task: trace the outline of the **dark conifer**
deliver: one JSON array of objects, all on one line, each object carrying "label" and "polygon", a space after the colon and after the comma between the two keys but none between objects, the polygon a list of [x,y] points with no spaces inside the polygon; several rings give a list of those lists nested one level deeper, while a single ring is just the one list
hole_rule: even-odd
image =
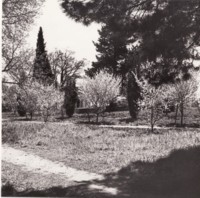
[{"label": "dark conifer", "polygon": [[46,50],[45,49],[45,45],[44,41],[42,28],[40,27],[38,35],[36,51],[36,56],[34,62],[33,73],[33,77],[39,82],[45,84],[52,84],[54,80],[54,76],[52,73],[51,67],[48,59]]},{"label": "dark conifer", "polygon": [[66,112],[66,114],[68,117],[72,117],[75,111],[75,107],[77,102],[78,97],[77,95],[77,91],[76,84],[74,79],[71,79],[67,80],[67,81],[66,85],[64,89],[65,93],[64,103],[64,107]]}]

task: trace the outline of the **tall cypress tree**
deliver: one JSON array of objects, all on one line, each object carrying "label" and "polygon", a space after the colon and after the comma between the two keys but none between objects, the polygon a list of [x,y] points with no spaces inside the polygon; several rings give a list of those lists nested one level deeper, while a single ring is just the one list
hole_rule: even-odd
[{"label": "tall cypress tree", "polygon": [[33,77],[39,82],[45,84],[52,84],[54,80],[54,76],[52,72],[50,64],[48,59],[46,50],[45,49],[45,45],[43,35],[42,27],[40,27],[38,35],[36,50],[36,56],[34,62],[33,73]]}]

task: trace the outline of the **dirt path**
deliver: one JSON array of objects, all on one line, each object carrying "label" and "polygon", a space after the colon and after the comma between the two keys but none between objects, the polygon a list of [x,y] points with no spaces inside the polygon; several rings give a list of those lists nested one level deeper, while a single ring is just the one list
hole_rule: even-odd
[{"label": "dirt path", "polygon": [[3,145],[2,148],[2,161],[4,161],[17,165],[23,166],[24,170],[42,174],[46,175],[47,174],[56,174],[67,177],[68,180],[73,181],[78,181],[76,182],[95,180],[102,180],[104,177],[101,175],[84,171],[78,170],[73,168],[67,167],[61,163],[57,163],[40,157],[32,154],[27,153],[23,151],[12,148],[7,145]]},{"label": "dirt path", "polygon": [[4,161],[12,164],[21,166],[24,172],[25,171],[29,171],[33,173],[38,173],[43,175],[47,175],[52,174],[63,176],[69,181],[80,182],[89,181],[94,182],[88,187],[91,189],[97,190],[97,191],[113,195],[116,195],[118,191],[116,188],[111,188],[106,186],[95,184],[95,181],[102,180],[104,179],[104,176],[99,174],[87,172],[88,171],[83,171],[68,167],[63,164],[58,162],[54,162],[26,152],[16,149],[12,148],[5,144],[3,145],[2,146],[2,161]]}]

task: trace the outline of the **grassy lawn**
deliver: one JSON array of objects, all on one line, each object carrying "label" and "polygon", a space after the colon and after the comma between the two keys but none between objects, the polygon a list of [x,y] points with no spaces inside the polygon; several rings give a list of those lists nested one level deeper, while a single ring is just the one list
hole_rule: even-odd
[{"label": "grassy lawn", "polygon": [[166,131],[168,130],[158,130],[159,134],[148,134],[146,130],[138,129],[126,130],[104,129],[97,126],[75,125],[76,124],[62,125],[58,126],[57,124],[51,123],[42,124],[38,123],[6,122],[3,125],[3,134],[2,132],[3,143],[7,143],[13,147],[18,148],[51,160],[62,162],[66,165],[79,169],[87,170],[91,172],[102,173],[107,173],[119,170],[121,168],[128,165],[131,161],[154,161],[169,154],[172,150],[176,149],[185,148],[196,145],[200,145],[200,129],[177,129]]},{"label": "grassy lawn", "polygon": [[[140,111],[138,117],[138,119],[134,121],[130,118],[130,115],[128,111],[120,111],[118,112],[105,112],[104,117],[100,116],[98,125],[99,124],[120,125],[149,125],[149,121],[147,119],[147,112],[145,111]],[[187,127],[199,127],[200,129],[200,115],[198,110],[196,107],[193,107],[185,109],[184,121],[184,125]],[[53,117],[49,118],[51,122],[67,122],[77,124],[84,124],[88,123],[88,116],[85,114],[76,114],[71,118],[64,117],[64,119],[61,119],[61,116],[59,112],[57,112],[57,115]],[[156,124],[156,125],[161,126],[174,126],[174,122],[175,112],[171,112],[163,116]],[[10,113],[3,113],[3,118],[9,119],[15,121],[22,121],[27,119],[24,117],[19,117],[14,115]],[[95,124],[96,126],[96,121],[95,114],[91,114],[91,124]],[[32,121],[43,121],[43,119],[39,116],[34,116]],[[180,113],[179,111],[177,118],[177,125],[180,125]]]},{"label": "grassy lawn", "polygon": [[[155,134],[150,134],[147,130],[141,129],[112,129],[102,128],[96,125],[77,124],[78,117],[76,117],[71,120],[68,120],[66,125],[51,122],[45,123],[35,123],[19,121],[6,121],[2,123],[2,138],[3,142],[15,148],[29,152],[50,160],[64,163],[67,166],[96,173],[107,174],[106,179],[103,184],[111,187],[117,186],[130,194],[134,194],[134,197],[153,197],[164,197],[159,195],[161,187],[165,186],[164,191],[174,192],[170,189],[172,184],[176,186],[182,181],[180,188],[184,188],[186,179],[194,186],[190,175],[183,176],[187,171],[194,170],[193,176],[197,177],[197,171],[200,175],[200,157],[196,153],[200,154],[200,128],[189,129],[185,128],[179,128],[168,130],[160,130]],[[32,173],[24,172],[20,167],[7,163],[3,162],[2,169],[2,176],[3,180],[11,182],[17,189],[22,190],[31,188],[39,190],[42,185],[44,189],[49,189],[53,186],[68,185],[64,178],[51,176],[41,177]],[[138,191],[143,188],[146,189],[147,194]],[[124,115],[124,111],[120,116],[116,114],[115,120]],[[129,191],[135,185],[136,192]],[[87,183],[83,186],[79,186],[85,190]],[[58,192],[62,192],[66,195],[66,189]],[[50,195],[45,193],[37,195]],[[184,191],[181,191],[181,198],[183,195]],[[173,150],[177,155],[172,154]],[[193,152],[193,148],[198,150]],[[72,192],[69,188],[67,192]],[[174,196],[165,196],[169,198]],[[195,182],[195,185],[200,183]],[[155,196],[154,192],[158,193]]]},{"label": "grassy lawn", "polygon": [[6,187],[7,184],[8,186],[8,180],[10,184],[14,185],[16,190],[20,192],[21,191],[23,191],[31,189],[35,189],[40,190],[48,188],[54,186],[63,186],[74,185],[75,183],[76,182],[67,181],[67,179],[61,176],[50,174],[52,175],[42,175],[25,171],[22,169],[24,168],[10,163],[4,162],[2,164],[2,184]]}]

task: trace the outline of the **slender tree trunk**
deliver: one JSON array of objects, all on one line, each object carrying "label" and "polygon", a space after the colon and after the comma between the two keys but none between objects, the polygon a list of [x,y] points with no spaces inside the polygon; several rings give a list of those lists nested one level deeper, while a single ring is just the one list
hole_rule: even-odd
[{"label": "slender tree trunk", "polygon": [[105,113],[106,107],[102,108],[104,109],[102,113],[102,122],[106,121],[105,120]]},{"label": "slender tree trunk", "polygon": [[151,133],[155,132],[154,131],[154,109],[155,108],[151,107],[151,119],[150,117],[151,125]]},{"label": "slender tree trunk", "polygon": [[176,108],[175,111],[175,127],[177,123],[178,108],[179,108],[178,103],[175,108]]},{"label": "slender tree trunk", "polygon": [[181,126],[183,126],[184,112],[184,105],[182,101],[180,105],[181,119]]},{"label": "slender tree trunk", "polygon": [[64,119],[64,112],[63,108],[64,108],[62,104],[61,109],[61,119]]},{"label": "slender tree trunk", "polygon": [[97,112],[96,117],[96,123],[98,123],[99,114]]},{"label": "slender tree trunk", "polygon": [[90,114],[89,110],[87,110],[87,114],[89,123],[90,123]]},{"label": "slender tree trunk", "polygon": [[47,109],[45,110],[44,111],[44,122],[47,122],[48,121],[49,113],[48,109]]},{"label": "slender tree trunk", "polygon": [[30,115],[30,119],[31,121],[33,117],[33,113],[31,111]]}]

